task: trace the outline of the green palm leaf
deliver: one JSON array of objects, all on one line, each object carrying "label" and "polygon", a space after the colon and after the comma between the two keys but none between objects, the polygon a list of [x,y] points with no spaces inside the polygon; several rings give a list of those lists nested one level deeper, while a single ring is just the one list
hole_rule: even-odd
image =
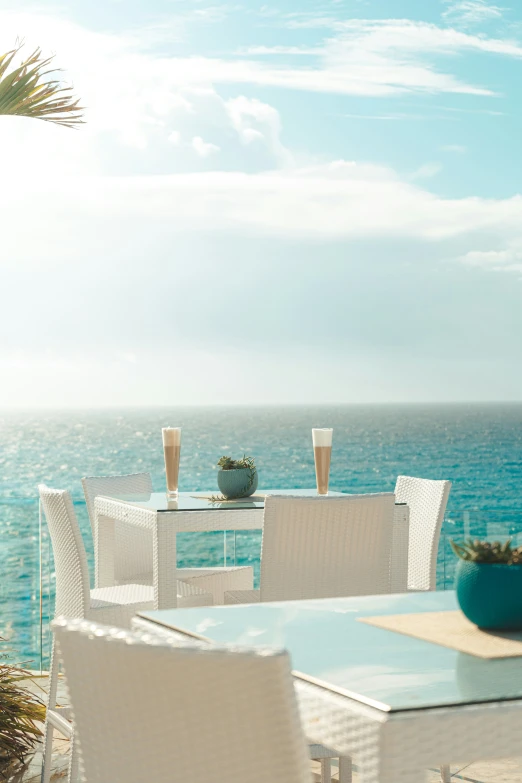
[{"label": "green palm leaf", "polygon": [[63,87],[57,79],[48,77],[56,73],[56,69],[48,68],[54,57],[42,58],[41,50],[37,49],[18,66],[10,69],[13,60],[20,50],[22,43],[10,51],[0,56],[0,115],[15,115],[40,119],[68,127],[75,127],[83,122],[83,108],[79,106],[79,100],[74,98],[71,87]]}]

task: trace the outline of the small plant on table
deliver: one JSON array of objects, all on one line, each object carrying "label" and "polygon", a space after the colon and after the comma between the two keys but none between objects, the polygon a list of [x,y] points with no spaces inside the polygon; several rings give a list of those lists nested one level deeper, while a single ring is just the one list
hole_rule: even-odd
[{"label": "small plant on table", "polygon": [[254,458],[245,455],[241,458],[236,460],[228,456],[222,456],[217,463],[219,470],[217,475],[218,485],[221,492],[221,496],[214,496],[210,499],[214,502],[241,498],[250,496],[256,491],[258,484],[258,476]]}]

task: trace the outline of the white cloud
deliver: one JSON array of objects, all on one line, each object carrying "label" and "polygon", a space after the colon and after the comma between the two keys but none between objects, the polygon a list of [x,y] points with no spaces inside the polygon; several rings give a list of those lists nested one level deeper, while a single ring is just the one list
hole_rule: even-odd
[{"label": "white cloud", "polygon": [[448,7],[443,13],[443,17],[453,22],[457,22],[466,25],[475,25],[501,18],[504,9],[485,0],[445,0]]},{"label": "white cloud", "polygon": [[[517,42],[469,34],[460,30],[404,19],[329,21],[328,26],[336,33],[313,52],[312,63],[274,66],[255,60],[232,61],[199,59],[192,62],[193,73],[203,74],[212,68],[214,83],[237,82],[284,87],[295,89],[357,95],[390,95],[408,92],[459,93],[489,95],[493,92],[485,86],[462,81],[450,73],[442,71],[429,61],[429,57],[452,56],[458,53],[477,52],[522,58],[522,48]],[[269,54],[270,49],[263,46],[263,55]],[[277,46],[271,53],[277,54],[281,51]],[[297,60],[302,61],[302,51]]]},{"label": "white cloud", "polygon": [[291,29],[323,29],[321,28],[331,29],[337,26],[339,22],[338,18],[333,14],[327,15],[314,12],[295,12],[284,14],[284,22],[285,26]]},{"label": "white cloud", "polygon": [[195,136],[192,140],[191,146],[200,157],[205,158],[215,153],[219,152],[220,148],[219,146],[215,144],[210,142],[206,142],[199,136]]},{"label": "white cloud", "polygon": [[275,157],[283,164],[288,164],[292,162],[291,153],[285,148],[280,139],[281,131],[281,122],[279,113],[273,106],[256,99],[251,99],[244,96],[240,96],[226,102],[225,106],[233,126],[237,132],[243,144],[249,145],[254,142],[265,142]]},{"label": "white cloud", "polygon": [[[0,15],[0,39],[7,48],[22,29],[29,46],[40,45],[47,51],[59,52],[60,60],[88,109],[88,133],[110,132],[118,135],[122,143],[144,149],[154,129],[174,121],[182,131],[179,121],[195,113],[195,105],[205,91],[214,95],[221,84],[270,86],[288,89],[349,95],[390,96],[408,93],[462,93],[490,96],[491,90],[486,86],[463,80],[430,62],[430,58],[472,52],[522,58],[522,48],[515,42],[475,35],[426,23],[407,20],[352,20],[348,22],[332,22],[333,35],[305,56],[301,47],[284,47],[287,59],[283,64],[265,60],[270,47],[250,51],[249,56],[207,57],[184,57],[160,56],[151,51],[145,34],[142,41],[135,32],[127,35],[95,32],[51,13],[35,12],[31,14],[2,11]],[[274,54],[283,50],[276,47]]]},{"label": "white cloud", "polygon": [[273,46],[256,45],[258,46],[249,46],[241,48],[237,51],[237,54],[242,55],[256,56],[261,55],[273,56],[284,55],[319,55],[322,50],[318,47],[292,46],[277,45]]},{"label": "white cloud", "polygon": [[430,162],[422,165],[414,172],[411,178],[414,179],[422,179],[431,178],[436,175],[440,172],[442,167],[439,163],[434,162]]},{"label": "white cloud", "polygon": [[522,272],[522,236],[513,239],[503,248],[499,250],[477,250],[469,251],[458,259],[463,263],[473,267],[479,267],[496,271],[502,271],[519,273]]},{"label": "white cloud", "polygon": [[387,20],[352,20],[338,25],[338,31],[341,35],[339,39],[341,46],[370,54],[409,59],[410,55],[435,54],[452,55],[459,51],[473,51],[498,54],[518,58],[522,58],[522,47],[516,42],[502,39],[490,38],[484,35],[474,35],[450,28],[440,27],[434,24],[404,19],[389,19]]},{"label": "white cloud", "polygon": [[424,23],[401,20],[370,21],[360,20],[339,25],[335,36],[326,40],[312,63],[303,64],[300,55],[297,63],[275,65],[253,59],[230,59],[192,58],[182,61],[171,60],[166,69],[184,70],[187,83],[209,81],[215,84],[226,83],[253,84],[299,90],[353,95],[384,96],[411,92],[450,93],[465,93],[479,95],[491,95],[492,91],[486,87],[465,82],[448,73],[439,70],[426,60],[431,55],[449,55],[468,50],[522,57],[522,48],[511,42],[484,38]]},{"label": "white cloud", "polygon": [[181,142],[181,134],[178,130],[174,130],[168,135],[168,140],[171,144],[175,146],[179,146]]},{"label": "white cloud", "polygon": [[467,152],[467,148],[465,145],[455,144],[447,144],[449,145],[444,145],[440,147],[441,151],[450,152],[454,153],[463,154]]},{"label": "white cloud", "polygon": [[[42,259],[69,262],[71,246],[75,246],[75,255],[82,259],[101,253],[98,244],[104,235],[107,248],[124,250],[120,240],[123,232],[133,247],[146,240],[152,226],[165,221],[169,231],[232,231],[236,233],[323,239],[358,237],[404,237],[437,240],[491,232],[506,240],[520,235],[522,222],[522,196],[503,199],[464,198],[458,199],[443,198],[399,177],[393,170],[384,167],[337,160],[328,164],[253,174],[219,171],[144,177],[99,177],[57,178],[53,181],[12,181],[0,194],[0,207],[4,219],[13,229],[3,240],[4,259],[29,254]],[[21,247],[17,238],[22,234],[27,212],[32,213],[34,244],[29,238]],[[79,247],[76,241],[78,222],[98,227]],[[60,215],[60,240],[56,239],[56,215]],[[18,208],[23,199],[24,211]]]}]

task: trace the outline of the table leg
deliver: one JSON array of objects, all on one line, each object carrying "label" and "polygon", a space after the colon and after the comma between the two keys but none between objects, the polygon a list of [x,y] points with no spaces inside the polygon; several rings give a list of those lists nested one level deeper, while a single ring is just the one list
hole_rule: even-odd
[{"label": "table leg", "polygon": [[408,558],[409,536],[409,508],[405,505],[396,505],[395,507],[392,534],[391,561],[390,566],[390,589],[391,593],[400,593],[407,592],[408,586]]},{"label": "table leg", "polygon": [[352,761],[351,757],[344,756],[339,758],[339,783],[352,783]]},{"label": "table leg", "polygon": [[331,762],[330,758],[324,758],[320,760],[321,770],[321,783],[331,783]]},{"label": "table leg", "polygon": [[450,783],[451,779],[451,773],[450,766],[448,765],[444,765],[440,767],[440,775],[441,783]]},{"label": "table leg", "polygon": [[104,587],[113,586],[115,582],[115,521],[108,517],[102,515],[96,514],[95,523],[95,587]]},{"label": "table leg", "polygon": [[160,518],[156,520],[156,524],[153,534],[153,567],[154,605],[155,609],[177,608],[176,533],[172,521],[165,521]]},{"label": "table leg", "polygon": [[379,755],[377,747],[368,746],[357,758],[357,763],[362,783],[423,783],[427,778],[427,770],[420,769],[412,764],[407,754],[401,754],[400,749],[396,748],[392,754]]}]

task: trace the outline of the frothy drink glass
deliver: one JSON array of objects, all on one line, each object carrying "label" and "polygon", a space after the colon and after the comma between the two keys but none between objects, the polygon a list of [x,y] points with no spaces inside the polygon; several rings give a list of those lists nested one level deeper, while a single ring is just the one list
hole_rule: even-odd
[{"label": "frothy drink glass", "polygon": [[333,429],[329,428],[323,429],[312,429],[312,433],[317,487],[317,493],[320,495],[328,495],[329,474],[331,457]]},{"label": "frothy drink glass", "polygon": [[167,494],[171,496],[178,496],[178,486],[180,455],[181,439],[181,428],[169,428],[162,428],[167,490]]}]

